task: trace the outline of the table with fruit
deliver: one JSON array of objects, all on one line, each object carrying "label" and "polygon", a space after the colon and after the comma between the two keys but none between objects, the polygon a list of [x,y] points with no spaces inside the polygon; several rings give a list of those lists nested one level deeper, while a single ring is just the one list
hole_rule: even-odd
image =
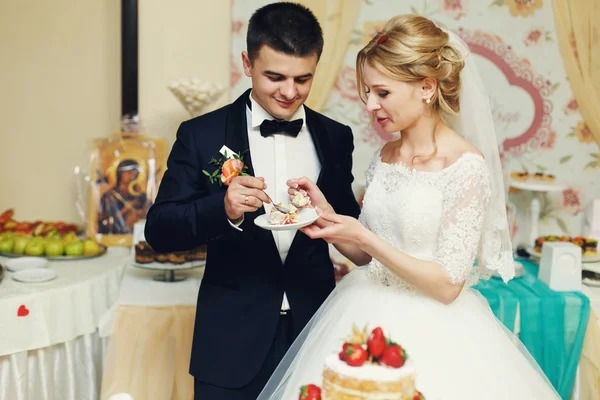
[{"label": "table with fruit", "polygon": [[9,257],[28,256],[34,256],[45,257],[49,259],[73,259],[98,256],[106,252],[106,247],[99,244],[92,238],[81,238],[77,235],[79,228],[76,224],[69,224],[61,221],[53,222],[37,220],[33,222],[14,220],[14,209],[9,209],[0,214],[0,255]]},{"label": "table with fruit", "polygon": [[[16,279],[17,272],[6,270],[0,284],[0,376],[0,399],[22,399],[21,393],[29,393],[35,399],[58,393],[71,393],[73,382],[86,382],[88,388],[100,387],[99,376],[90,378],[89,371],[94,371],[103,361],[102,351],[90,351],[102,347],[102,340],[97,333],[100,320],[117,301],[123,272],[129,252],[128,248],[110,248],[100,257],[81,258],[74,260],[48,258],[46,266],[38,269],[52,271],[56,276],[51,280],[36,282]],[[54,379],[55,370],[70,371],[67,379]],[[26,259],[0,256],[0,265]],[[43,387],[37,384],[44,381]],[[34,242],[37,237],[30,237]]]},{"label": "table with fruit", "polygon": [[[0,264],[6,266],[4,278],[0,283],[0,320],[9,324],[3,331],[3,338],[0,342],[0,356],[50,346],[96,330],[99,319],[116,301],[128,248],[107,248],[99,244],[93,239],[78,236],[78,226],[60,221],[21,221],[16,218],[14,209],[8,209],[0,214]],[[7,265],[25,256],[47,259],[43,267],[39,267],[37,262],[30,268],[51,271],[52,278],[44,280],[22,280],[16,276],[24,270],[11,270]],[[77,317],[64,319],[57,316],[63,313]]]}]

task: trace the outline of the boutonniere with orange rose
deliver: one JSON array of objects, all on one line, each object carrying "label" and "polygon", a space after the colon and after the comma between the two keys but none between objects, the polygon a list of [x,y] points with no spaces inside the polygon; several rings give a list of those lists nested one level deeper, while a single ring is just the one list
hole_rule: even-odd
[{"label": "boutonniere with orange rose", "polygon": [[249,175],[245,171],[247,170],[247,166],[243,163],[243,157],[228,149],[222,149],[221,152],[223,156],[218,160],[213,157],[209,162],[210,165],[214,165],[218,167],[212,173],[205,170],[201,171],[209,178],[210,183],[217,183],[220,185],[229,185],[234,178],[238,176],[245,176]]}]

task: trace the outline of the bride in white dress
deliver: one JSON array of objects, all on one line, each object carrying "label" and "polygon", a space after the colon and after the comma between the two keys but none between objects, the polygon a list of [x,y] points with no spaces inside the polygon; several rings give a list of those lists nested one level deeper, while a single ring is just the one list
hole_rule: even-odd
[{"label": "bride in white dress", "polygon": [[326,355],[339,352],[353,325],[374,327],[381,326],[386,334],[403,347],[416,365],[416,385],[427,399],[460,400],[540,400],[559,399],[558,395],[521,343],[507,332],[493,314],[486,301],[469,286],[495,272],[507,281],[515,275],[504,205],[504,192],[500,162],[487,95],[465,44],[456,36],[441,29],[428,19],[416,16],[399,16],[390,20],[386,26],[357,56],[357,70],[360,94],[377,123],[388,133],[401,132],[400,139],[388,143],[374,155],[367,172],[367,187],[359,220],[336,214],[316,185],[304,178],[289,180],[290,196],[297,190],[305,190],[322,212],[319,222],[302,230],[308,237],[325,239],[358,265],[366,265],[347,275],[324,303],[290,349],[258,399],[297,399],[300,386],[311,383],[319,385]]}]

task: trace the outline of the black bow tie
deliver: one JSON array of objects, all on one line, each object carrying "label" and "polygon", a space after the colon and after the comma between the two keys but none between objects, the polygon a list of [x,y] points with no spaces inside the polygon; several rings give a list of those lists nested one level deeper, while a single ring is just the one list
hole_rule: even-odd
[{"label": "black bow tie", "polygon": [[274,134],[287,134],[293,137],[297,137],[303,125],[303,120],[301,119],[291,121],[265,120],[261,123],[260,128],[261,135],[264,137],[267,137]]},{"label": "black bow tie", "polygon": [[[267,137],[274,134],[287,134],[293,137],[297,137],[303,125],[303,120],[301,119],[291,121],[265,120],[261,123],[260,128],[261,135],[264,137]],[[247,104],[250,110],[252,110],[252,106],[249,96],[247,99]]]}]

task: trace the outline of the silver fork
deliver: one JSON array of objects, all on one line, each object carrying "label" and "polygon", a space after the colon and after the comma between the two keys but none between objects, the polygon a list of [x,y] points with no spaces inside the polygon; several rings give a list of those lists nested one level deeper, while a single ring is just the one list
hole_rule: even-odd
[{"label": "silver fork", "polygon": [[268,194],[264,191],[263,191],[267,197],[268,197],[271,202],[271,203],[276,209],[282,213],[287,214],[289,214],[289,210],[286,208],[282,206],[277,205]]}]

